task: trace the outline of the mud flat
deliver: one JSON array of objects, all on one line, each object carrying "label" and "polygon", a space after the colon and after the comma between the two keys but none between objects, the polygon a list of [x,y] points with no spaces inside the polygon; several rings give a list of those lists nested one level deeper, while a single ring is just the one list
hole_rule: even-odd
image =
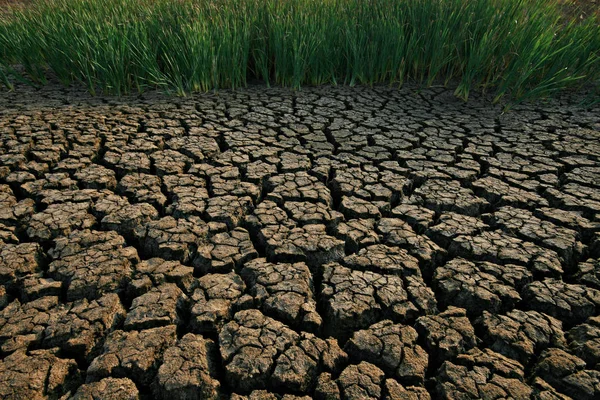
[{"label": "mud flat", "polygon": [[520,105],[508,113],[478,97],[463,104],[445,89],[319,87],[297,91],[259,86],[175,99],[152,93],[131,97],[91,97],[83,92],[50,85],[38,91],[24,87],[0,97],[0,397],[11,399],[105,398],[226,399],[370,399],[488,398],[593,399],[600,395],[600,107],[585,109],[568,97],[541,104]]}]

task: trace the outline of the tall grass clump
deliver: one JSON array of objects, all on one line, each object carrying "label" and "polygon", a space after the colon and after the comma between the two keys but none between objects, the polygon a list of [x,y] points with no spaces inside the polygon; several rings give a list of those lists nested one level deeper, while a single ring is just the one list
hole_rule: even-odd
[{"label": "tall grass clump", "polygon": [[9,74],[6,66],[0,65],[0,87],[3,85],[7,87],[7,88],[12,90],[13,86],[9,79]]},{"label": "tall grass clump", "polygon": [[340,29],[343,25],[343,21],[335,13],[340,2],[329,0],[288,0],[284,1],[266,1],[258,10],[264,25],[261,27],[266,38],[263,51],[266,56],[259,61],[261,66],[261,78],[284,85],[298,87],[302,84],[318,84],[332,82],[336,83],[336,74],[342,54],[339,44]]},{"label": "tall grass clump", "polygon": [[237,87],[245,85],[250,47],[251,33],[251,14],[246,8],[246,3],[240,4],[238,8],[229,13],[221,11],[230,4],[225,0],[206,2],[180,1],[172,2],[159,2],[153,10],[155,18],[147,25],[148,35],[155,46],[149,46],[154,59],[143,60],[148,69],[155,69],[163,75],[162,79],[169,86],[177,88],[180,92],[203,91],[221,87]]},{"label": "tall grass clump", "polygon": [[408,81],[426,84],[452,84],[457,96],[466,100],[472,90],[483,90],[494,94],[496,100],[507,98],[518,100],[548,96],[565,89],[600,84],[600,22],[596,16],[583,21],[566,21],[555,0],[113,0],[41,0],[30,7],[11,10],[0,15],[0,84],[10,85],[13,79],[25,79],[34,84],[44,84],[50,73],[66,84],[77,82],[85,84],[92,92],[120,93],[157,87],[183,93],[244,86],[248,79],[262,79],[267,83],[296,87],[317,84],[401,84]]},{"label": "tall grass clump", "polygon": [[173,88],[180,93],[212,89],[218,87],[235,87],[245,85],[250,26],[244,7],[233,9],[229,12],[223,12],[229,3],[224,0],[195,2],[191,0],[168,1],[156,0],[43,0],[29,9],[15,11],[0,27],[0,44],[6,50],[1,60],[21,64],[32,82],[44,83],[47,70],[52,71],[65,85],[75,81],[84,83],[93,93],[98,90],[119,94],[133,89],[142,90],[148,87]]}]

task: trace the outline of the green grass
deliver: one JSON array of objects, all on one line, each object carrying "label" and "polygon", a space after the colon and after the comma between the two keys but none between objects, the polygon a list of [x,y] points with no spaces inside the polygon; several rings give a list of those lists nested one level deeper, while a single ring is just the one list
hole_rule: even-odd
[{"label": "green grass", "polygon": [[93,93],[105,92],[118,94],[155,88],[175,90],[178,94],[244,86],[248,79],[261,79],[268,83],[296,87],[315,84],[401,84],[408,81],[429,85],[453,83],[456,96],[466,100],[473,90],[492,92],[496,100],[508,98],[514,101],[549,96],[566,89],[600,84],[600,21],[595,17],[576,23],[563,20],[555,2],[547,0],[153,0],[41,0],[31,7],[0,14],[0,84],[9,87],[14,79],[26,80],[34,84],[45,84],[50,71],[63,83],[81,82]]}]

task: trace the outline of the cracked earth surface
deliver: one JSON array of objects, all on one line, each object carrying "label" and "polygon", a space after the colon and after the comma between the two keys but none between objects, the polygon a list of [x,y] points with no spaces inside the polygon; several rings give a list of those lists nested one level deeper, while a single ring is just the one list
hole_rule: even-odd
[{"label": "cracked earth surface", "polygon": [[320,87],[296,91],[255,86],[242,90],[171,99],[154,93],[117,99],[90,96],[76,90],[49,86],[39,91],[24,87],[0,96],[0,399],[378,399],[483,398],[592,399],[600,397],[600,108],[583,110],[569,97],[537,105],[522,105],[507,113],[478,97],[463,105],[444,89]]}]

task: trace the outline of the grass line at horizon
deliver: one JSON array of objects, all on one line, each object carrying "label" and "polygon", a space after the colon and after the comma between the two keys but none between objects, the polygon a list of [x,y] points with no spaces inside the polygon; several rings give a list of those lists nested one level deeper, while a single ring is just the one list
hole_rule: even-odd
[{"label": "grass line at horizon", "polygon": [[[505,97],[515,101],[548,96],[569,88],[600,84],[600,21],[595,17],[576,23],[562,20],[557,1],[537,0],[286,0],[42,0],[30,7],[16,9],[0,16],[0,85],[9,86],[12,79],[26,79],[35,84],[45,84],[48,69],[64,84],[80,82],[93,93],[104,92],[119,94],[156,88],[173,90],[178,94],[244,86],[248,79],[261,79],[268,83],[295,87],[318,84],[401,84],[408,81],[426,84],[457,82],[455,95],[466,100],[473,89],[493,92],[496,102]],[[19,64],[24,72],[19,78],[13,68]]]}]

